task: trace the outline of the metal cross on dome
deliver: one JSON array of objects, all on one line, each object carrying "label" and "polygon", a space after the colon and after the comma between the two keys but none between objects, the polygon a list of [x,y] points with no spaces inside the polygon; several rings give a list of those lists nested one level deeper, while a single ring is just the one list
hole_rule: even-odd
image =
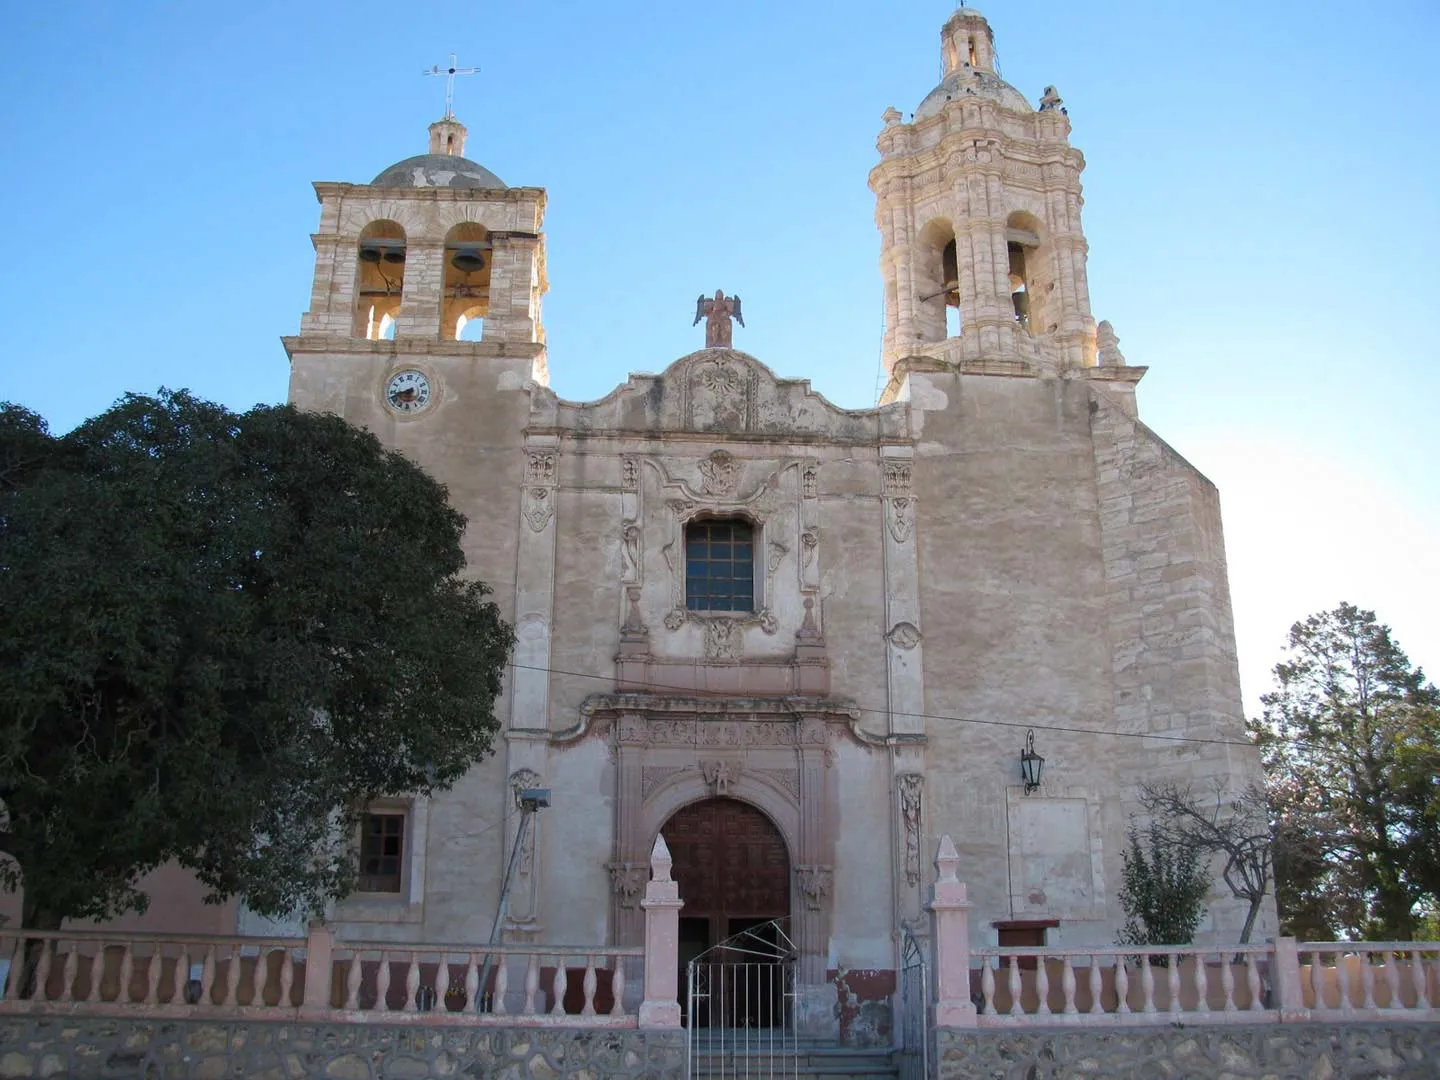
[{"label": "metal cross on dome", "polygon": [[478,73],[479,69],[475,67],[461,68],[457,66],[457,55],[452,52],[448,66],[444,67],[437,65],[421,73],[428,76],[446,75],[445,120],[454,120],[453,107],[453,100],[454,80],[457,75],[465,75]]}]

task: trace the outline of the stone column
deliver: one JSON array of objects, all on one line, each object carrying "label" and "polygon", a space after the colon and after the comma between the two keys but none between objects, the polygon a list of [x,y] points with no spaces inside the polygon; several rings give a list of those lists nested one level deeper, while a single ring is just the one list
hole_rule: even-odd
[{"label": "stone column", "polygon": [[1310,1019],[1311,1010],[1306,1007],[1301,979],[1297,939],[1293,937],[1281,937],[1274,940],[1275,949],[1273,959],[1274,969],[1271,974],[1271,984],[1277,999],[1275,1003],[1280,1015],[1281,1022],[1302,1022]]},{"label": "stone column", "polygon": [[957,879],[958,855],[949,834],[942,836],[935,864],[938,874],[929,908],[931,912],[934,974],[934,1026],[939,1027],[977,1027],[977,1010],[970,998],[970,961],[967,887]]},{"label": "stone column", "polygon": [[[304,990],[301,1006],[302,1012],[308,1014],[323,1013],[331,1008],[334,936],[331,928],[318,919],[310,923],[307,936]],[[350,963],[358,963],[358,956]]]},{"label": "stone column", "polygon": [[678,884],[671,877],[672,859],[662,835],[656,837],[651,857],[652,876],[641,904],[645,912],[644,997],[639,1009],[638,1020],[640,1028],[680,1028],[681,1012],[678,1000],[678,919],[683,903],[678,894]]},{"label": "stone column", "polygon": [[439,340],[442,314],[442,297],[444,285],[444,241],[421,240],[407,239],[404,281],[399,316],[396,320],[396,338]]}]

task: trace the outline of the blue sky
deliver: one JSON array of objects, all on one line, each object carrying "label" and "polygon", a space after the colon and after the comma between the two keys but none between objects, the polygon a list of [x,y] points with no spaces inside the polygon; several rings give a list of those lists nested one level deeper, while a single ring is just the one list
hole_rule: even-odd
[{"label": "blue sky", "polygon": [[[468,154],[512,184],[547,187],[550,291],[544,303],[553,387],[566,398],[600,397],[633,370],[657,370],[703,342],[691,323],[695,295],[722,287],[743,296],[748,324],[735,341],[786,376],[806,377],[841,406],[870,406],[877,390],[881,297],[869,172],[885,106],[909,112],[939,78],[938,31],[952,4],[828,2],[693,4],[255,2],[240,4],[79,2],[6,6],[7,65],[0,72],[0,134],[7,149],[8,247],[0,275],[10,305],[0,395],[38,410],[62,431],[128,392],[183,386],[237,408],[284,399],[288,367],[278,336],[296,331],[312,274],[313,180],[367,181],[389,163],[425,149],[425,126],[443,112],[443,81],[419,75],[453,51],[483,72],[457,81],[456,115],[471,128]],[[992,0],[981,6],[994,27],[1003,75],[1033,100],[1052,82],[1064,97],[1087,163],[1085,222],[1094,313],[1114,323],[1129,363],[1151,366],[1139,392],[1142,418],[1221,486],[1247,705],[1264,689],[1290,621],[1344,599],[1376,609],[1416,660],[1440,670],[1440,435],[1440,350],[1432,322],[1440,306],[1440,149],[1430,75],[1440,15],[1434,0],[1170,4]]]}]

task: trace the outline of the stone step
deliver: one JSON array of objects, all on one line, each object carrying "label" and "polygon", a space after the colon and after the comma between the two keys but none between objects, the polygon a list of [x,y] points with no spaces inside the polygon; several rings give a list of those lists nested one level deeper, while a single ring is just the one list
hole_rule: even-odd
[{"label": "stone step", "polygon": [[857,1049],[813,1044],[798,1046],[793,1053],[745,1052],[708,1053],[698,1050],[694,1056],[695,1075],[703,1077],[743,1077],[762,1078],[772,1076],[805,1077],[809,1080],[829,1080],[833,1078],[852,1077],[895,1078],[897,1073],[893,1049]]}]

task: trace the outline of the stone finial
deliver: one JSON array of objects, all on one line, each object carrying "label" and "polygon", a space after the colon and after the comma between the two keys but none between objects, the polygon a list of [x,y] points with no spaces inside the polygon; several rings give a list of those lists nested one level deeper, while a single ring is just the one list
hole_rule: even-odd
[{"label": "stone finial", "polygon": [[958,875],[959,857],[957,851],[949,834],[945,834],[941,838],[935,862],[938,876],[938,882],[947,884],[958,882]]},{"label": "stone finial", "polygon": [[653,881],[662,882],[668,882],[672,880],[671,875],[673,860],[662,834],[656,836],[650,860]]},{"label": "stone finial", "polygon": [[1045,87],[1043,95],[1040,100],[1038,112],[1058,110],[1062,112],[1067,112],[1063,107],[1063,100],[1053,85]]},{"label": "stone finial", "polygon": [[882,115],[882,120],[887,127],[900,123],[902,119],[902,113],[892,106],[886,109]]},{"label": "stone finial", "polygon": [[1119,348],[1119,340],[1112,325],[1107,319],[1099,323],[1097,327],[1096,340],[1098,362],[1100,366],[1126,366],[1126,361]]}]

